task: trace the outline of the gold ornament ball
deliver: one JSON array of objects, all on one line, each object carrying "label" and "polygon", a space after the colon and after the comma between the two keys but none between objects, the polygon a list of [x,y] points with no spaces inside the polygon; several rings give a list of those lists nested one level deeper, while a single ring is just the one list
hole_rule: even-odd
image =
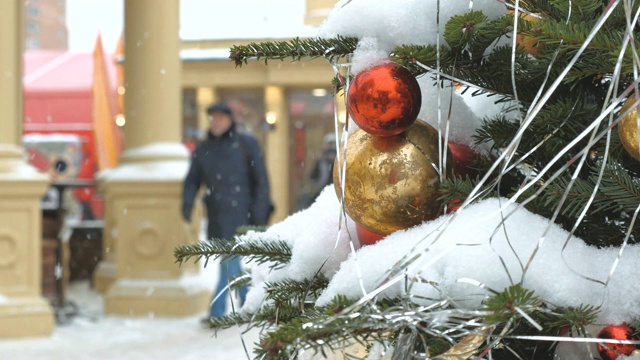
[{"label": "gold ornament ball", "polygon": [[618,125],[618,130],[621,142],[626,151],[637,160],[640,160],[640,156],[638,139],[637,118],[637,108],[633,107],[636,98],[635,95],[631,95],[624,104],[621,110],[621,115],[631,108],[633,108],[620,122]]},{"label": "gold ornament ball", "polygon": [[[438,142],[438,131],[419,119],[404,132],[395,136],[385,137],[371,135],[363,130],[358,130],[349,136],[346,154],[346,177],[344,187],[344,205],[346,213],[357,223],[368,230],[382,235],[386,235],[398,230],[405,229],[435,218],[440,215],[441,206],[437,200],[440,177],[437,169],[439,161]],[[341,195],[338,168],[342,165],[338,157],[334,167],[334,187],[340,199]],[[451,174],[453,160],[449,152],[444,178]]]}]

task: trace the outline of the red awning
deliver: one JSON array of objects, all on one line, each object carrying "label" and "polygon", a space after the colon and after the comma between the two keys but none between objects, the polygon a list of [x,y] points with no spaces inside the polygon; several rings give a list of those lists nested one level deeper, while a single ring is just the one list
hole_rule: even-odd
[{"label": "red awning", "polygon": [[[92,91],[94,71],[92,52],[81,53],[57,51],[29,50],[24,53],[24,132],[29,132],[73,130],[90,130],[92,126]],[[107,61],[107,69],[111,86],[115,95],[116,77],[115,64],[111,61]]]}]

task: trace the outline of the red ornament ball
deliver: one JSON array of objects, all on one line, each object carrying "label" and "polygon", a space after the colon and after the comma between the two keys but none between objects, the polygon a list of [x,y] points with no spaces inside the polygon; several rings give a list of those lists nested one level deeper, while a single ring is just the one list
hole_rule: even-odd
[{"label": "red ornament ball", "polygon": [[[621,355],[630,355],[636,348],[636,346],[632,344],[604,343],[597,343],[597,349],[600,355],[603,360],[614,360]],[[598,338],[604,339],[627,340],[638,340],[638,336],[634,336],[634,329],[624,323],[622,324],[605,326],[598,334]]]},{"label": "red ornament ball", "polygon": [[455,212],[459,209],[462,204],[462,201],[459,199],[454,199],[447,204],[447,212],[445,213],[449,214]]},{"label": "red ornament ball", "polygon": [[361,246],[370,245],[374,244],[384,238],[386,236],[374,232],[369,230],[361,225],[356,223],[356,232],[359,242]]},{"label": "red ornament ball", "polygon": [[469,167],[469,166],[478,155],[469,145],[464,144],[460,144],[449,142],[448,146],[453,156],[454,167],[454,171],[456,175],[461,176],[465,176],[467,175],[472,178],[476,176],[478,172],[474,169]]},{"label": "red ornament ball", "polygon": [[347,96],[347,108],[353,119],[361,129],[372,135],[385,136],[391,136],[401,133],[411,126],[416,119],[421,107],[421,93],[419,85],[416,79],[408,70],[393,63],[388,63],[374,67],[358,74],[350,85]]}]

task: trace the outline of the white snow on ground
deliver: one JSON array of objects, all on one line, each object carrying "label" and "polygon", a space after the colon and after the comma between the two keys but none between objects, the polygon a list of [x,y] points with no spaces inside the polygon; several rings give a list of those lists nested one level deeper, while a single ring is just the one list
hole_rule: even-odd
[{"label": "white snow on ground", "polygon": [[[120,360],[165,359],[247,359],[238,328],[220,330],[215,338],[212,330],[200,328],[199,319],[203,314],[180,318],[134,318],[105,315],[103,309],[103,296],[90,289],[88,281],[70,283],[67,295],[68,300],[75,303],[79,309],[79,315],[73,318],[69,324],[57,325],[52,335],[48,337],[0,340],[0,359],[29,360],[63,360],[116,359]],[[258,330],[255,329],[244,335],[250,358],[254,357],[252,351],[253,345],[258,339]],[[217,263],[212,262],[208,269],[217,269]]]}]

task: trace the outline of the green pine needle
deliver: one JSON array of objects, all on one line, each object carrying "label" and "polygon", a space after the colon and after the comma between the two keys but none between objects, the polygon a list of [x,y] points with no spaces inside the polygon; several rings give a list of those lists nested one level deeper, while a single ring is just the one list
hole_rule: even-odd
[{"label": "green pine needle", "polygon": [[259,264],[270,262],[275,262],[274,267],[276,267],[289,262],[291,258],[291,250],[288,244],[284,241],[276,239],[265,239],[253,241],[243,241],[219,239],[215,239],[211,241],[179,246],[175,248],[174,253],[177,262],[181,264],[193,258],[197,262],[204,258],[206,266],[210,258],[220,258],[224,260],[233,256],[237,255],[245,257],[251,261],[255,261]]},{"label": "green pine needle", "polygon": [[328,39],[304,39],[296,38],[289,41],[275,41],[259,43],[253,42],[247,45],[232,46],[230,50],[230,58],[235,62],[236,66],[241,66],[248,63],[249,59],[262,60],[268,65],[268,60],[283,60],[290,57],[294,61],[298,61],[304,58],[315,58],[324,57],[331,61],[337,59],[345,57],[353,53],[358,42],[358,38],[338,36],[339,37]]}]

